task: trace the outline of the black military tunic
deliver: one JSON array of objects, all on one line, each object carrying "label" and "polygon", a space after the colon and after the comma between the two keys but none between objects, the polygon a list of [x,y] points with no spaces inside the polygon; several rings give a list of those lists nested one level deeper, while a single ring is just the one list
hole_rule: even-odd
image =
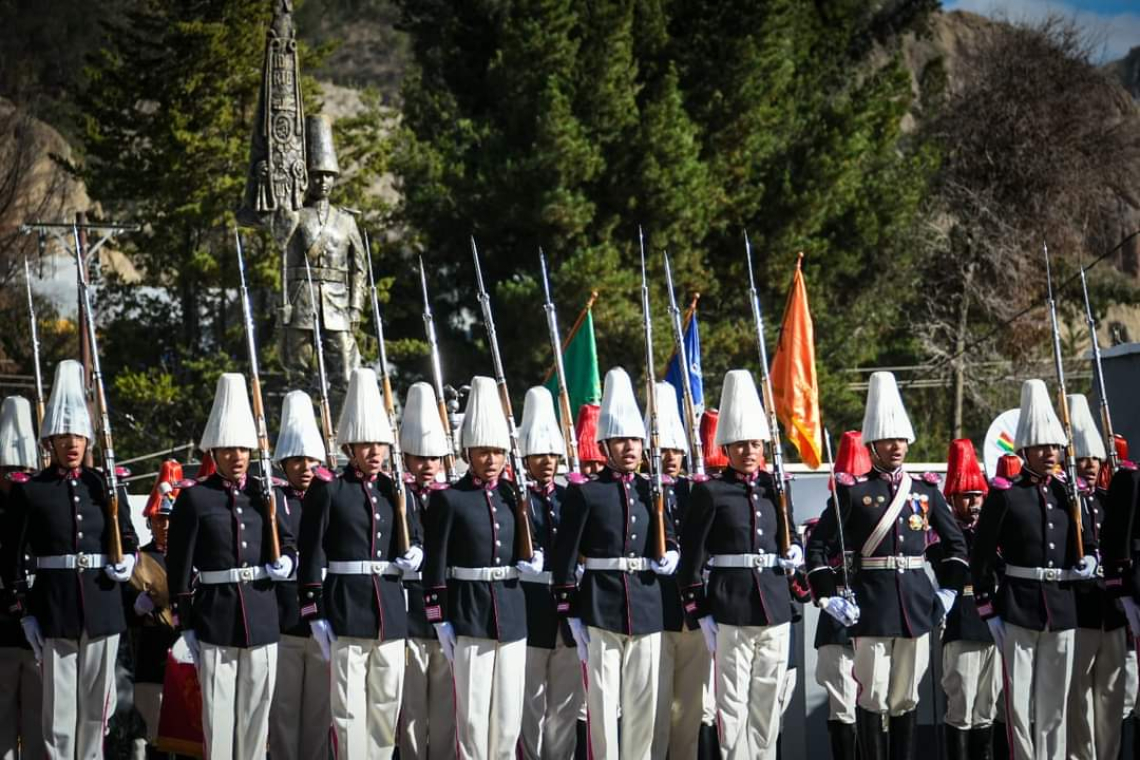
[{"label": "black military tunic", "polygon": [[703,568],[711,555],[778,554],[778,546],[787,536],[785,528],[795,523],[789,498],[787,523],[778,515],[778,501],[772,474],[760,470],[749,477],[728,467],[721,476],[693,486],[681,543],[681,560],[678,579],[687,612],[696,619],[710,613],[718,623],[739,626],[770,626],[791,621],[791,603],[787,574],[780,568],[710,568],[707,590],[701,584]]},{"label": "black military tunic", "polygon": [[[321,468],[305,496],[299,544],[300,555],[301,613],[306,620],[325,618],[338,636],[388,641],[408,637],[407,611],[401,579],[394,566],[391,574],[329,574],[322,580],[322,572],[332,561],[392,562],[401,555],[396,538],[396,495],[393,481],[383,473],[368,477],[349,463],[337,476]],[[422,541],[414,510],[408,510],[407,519],[412,545],[420,545]]]},{"label": "black military tunic", "polygon": [[[193,583],[195,572],[200,572],[262,567],[270,562],[269,524],[258,478],[248,475],[237,485],[216,473],[200,481],[183,481],[170,518],[167,558],[169,588],[179,626],[194,631],[200,641],[218,646],[253,647],[279,642],[279,621],[275,583],[268,577],[249,582],[212,584]],[[276,523],[280,550],[296,563],[296,548],[283,507],[278,503]]]},{"label": "black military tunic", "polygon": [[[587,569],[577,587],[574,582],[579,553],[586,558],[649,558],[651,565],[656,559],[653,555],[654,514],[648,479],[634,474],[621,475],[607,466],[595,479],[569,486],[562,508],[562,521],[552,563],[553,584],[560,614],[581,619],[587,625],[627,635],[642,635],[663,631],[664,615],[659,576],[651,569],[635,572]],[[670,520],[665,520],[666,548],[678,549]]]},{"label": "black military tunic", "polygon": [[[662,595],[664,631],[680,632],[686,628],[693,630],[700,628],[695,617],[686,616],[678,583],[678,574],[658,577]],[[665,507],[674,535],[681,537],[693,486],[693,479],[685,477],[673,478],[665,476]],[[698,483],[707,480],[707,476],[700,476]]]},{"label": "black military tunic", "polygon": [[[1126,625],[1126,617],[1117,604],[1117,596],[1107,590],[1105,579],[1101,577],[1090,580],[1075,582],[1074,586],[1077,615],[1077,627],[1087,629],[1110,631],[1119,629]],[[1100,547],[1106,513],[1101,500],[1108,494],[1087,488],[1083,491],[1082,506],[1082,523]],[[1104,575],[1102,570],[1098,575]]]},{"label": "black military tunic", "polygon": [[[982,643],[994,643],[988,626],[978,613],[977,599],[974,595],[974,588],[967,577],[966,584],[945,618],[945,626],[942,636],[943,645],[954,641],[962,641]],[[946,558],[946,547],[939,541],[932,544],[927,551],[927,556],[934,568],[940,584],[945,587],[955,579],[947,577],[947,564],[941,561]],[[975,527],[966,527],[962,529],[968,553],[975,543]]]},{"label": "black military tunic", "polygon": [[[901,472],[889,473],[874,470],[859,479],[843,473],[836,474],[836,492],[844,522],[846,548],[854,553],[856,572],[850,577],[855,600],[861,611],[860,620],[851,630],[851,636],[894,637],[919,637],[933,629],[941,617],[932,584],[923,569],[904,570],[860,569],[862,548],[888,510],[901,481]],[[871,557],[924,557],[928,540],[927,529],[931,527],[945,546],[940,571],[944,588],[962,591],[968,569],[964,539],[950,508],[937,487],[938,476],[929,473],[913,478],[905,503],[894,525],[871,553]],[[836,596],[836,576],[828,559],[837,536],[835,510],[827,509],[812,532],[807,548],[808,578],[815,598]]]},{"label": "black military tunic", "polygon": [[[19,617],[20,607],[15,593],[8,593],[9,586],[5,580],[0,579],[0,648],[16,648],[31,649],[23,632]],[[4,545],[8,542],[11,532],[7,530],[7,507],[10,494],[0,490],[0,556],[3,556]],[[22,473],[14,473],[6,476],[10,483],[21,482],[28,477]],[[28,568],[30,561],[25,556],[23,567]]]},{"label": "black military tunic", "polygon": [[[1077,611],[1072,582],[1044,581],[1006,576],[998,589],[996,573],[999,553],[1006,566],[1053,569],[1072,569],[1077,562],[1074,531],[1065,483],[1058,477],[1039,477],[1025,469],[1014,483],[996,477],[982,508],[971,553],[971,571],[979,613],[984,620],[997,614],[1007,623],[1038,631],[1060,631],[1077,627]],[[1085,554],[1095,554],[1097,542],[1085,526],[1084,541]]]},{"label": "black military tunic", "polygon": [[[109,531],[106,519],[107,484],[101,473],[84,467],[73,471],[52,466],[35,475],[16,478],[9,498],[4,535],[3,554],[0,564],[4,586],[26,600],[25,611],[37,619],[45,638],[79,639],[83,633],[92,638],[121,633],[126,627],[120,585],[109,578],[101,565],[80,571],[73,569],[37,569],[25,566],[25,551],[36,557],[82,554],[107,554]],[[133,554],[139,550],[124,491],[120,496],[118,525],[124,555]],[[29,591],[25,573],[35,573],[35,584]]]},{"label": "black military tunic", "polygon": [[[123,597],[132,639],[134,659],[134,682],[158,684],[164,683],[165,667],[168,652],[178,638],[178,632],[161,622],[155,615],[159,610],[140,617],[134,611],[134,603],[141,592],[129,584],[123,584]],[[140,553],[146,553],[165,570],[166,568],[165,556],[153,541],[140,549]]]},{"label": "black military tunic", "polygon": [[1105,579],[1108,592],[1115,597],[1130,596],[1140,602],[1140,520],[1136,519],[1136,510],[1140,503],[1140,471],[1133,462],[1123,460],[1113,476],[1105,500],[1106,514],[1099,546],[1103,559]]},{"label": "black military tunic", "polygon": [[[301,618],[297,583],[296,578],[299,569],[297,567],[291,580],[275,582],[279,619],[279,629],[281,634],[297,637],[308,637],[311,633],[308,623]],[[277,520],[288,522],[291,534],[299,541],[301,525],[303,492],[296,489],[286,482],[275,489],[278,500]]]},{"label": "black military tunic", "polygon": [[485,485],[469,472],[452,486],[433,490],[425,516],[425,558],[423,572],[426,617],[430,623],[451,622],[457,636],[492,639],[507,643],[524,639],[527,635],[525,594],[517,578],[488,581],[467,581],[448,577],[449,568],[514,568],[519,559],[515,547],[515,502],[510,486],[504,481]]},{"label": "black military tunic", "polygon": [[[436,641],[436,636],[432,624],[428,622],[424,602],[424,587],[421,570],[410,577],[405,572],[404,581],[407,601],[408,637]],[[424,509],[433,487],[419,488],[410,476],[406,476],[408,485],[408,505],[409,513],[414,512],[416,523],[422,526],[424,522]]]},{"label": "black military tunic", "polygon": [[[522,585],[526,599],[527,621],[527,646],[554,649],[560,633],[563,645],[572,646],[574,642],[567,623],[560,621],[551,587],[547,584],[523,581]],[[545,488],[533,487],[529,488],[530,512],[533,543],[543,549],[545,557],[552,558],[561,518],[561,506],[566,494],[566,487],[552,483]]]}]

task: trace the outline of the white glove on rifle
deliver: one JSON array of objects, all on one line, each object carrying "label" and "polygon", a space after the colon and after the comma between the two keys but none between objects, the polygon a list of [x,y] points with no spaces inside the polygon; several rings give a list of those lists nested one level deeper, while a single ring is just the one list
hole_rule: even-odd
[{"label": "white glove on rifle", "polygon": [[107,565],[103,568],[105,573],[108,577],[117,582],[128,582],[132,576],[136,561],[135,555],[124,555],[121,562]]},{"label": "white glove on rifle", "polygon": [[449,664],[453,662],[455,645],[457,640],[452,624],[448,622],[441,622],[433,624],[437,637],[441,645],[442,651]]},{"label": "white glove on rifle", "polygon": [[197,639],[196,634],[193,630],[184,630],[171,648],[171,654],[176,662],[183,664],[198,665],[200,654],[200,645]]},{"label": "white glove on rifle", "polygon": [[719,627],[712,615],[707,615],[698,619],[698,621],[705,641],[706,647],[710,654],[715,654],[717,647],[717,635]]},{"label": "white glove on rifle", "polygon": [[420,569],[424,555],[422,548],[413,544],[402,556],[396,558],[394,562],[401,570],[414,573]]},{"label": "white glove on rifle", "polygon": [[338,639],[327,619],[315,619],[310,621],[310,628],[313,638],[318,644],[321,654],[323,660],[327,662],[331,661],[331,644]]},{"label": "white glove on rifle", "polygon": [[1091,555],[1085,555],[1078,563],[1074,570],[1080,579],[1089,579],[1094,578],[1098,564],[1097,559]]},{"label": "white glove on rifle", "polygon": [[586,627],[583,623],[580,618],[570,617],[568,621],[572,636],[576,644],[579,659],[582,663],[586,663],[588,658],[588,645],[590,638]]},{"label": "white glove on rifle", "polygon": [[857,605],[841,597],[829,597],[820,599],[820,605],[822,609],[845,627],[850,627],[858,622],[860,615],[860,610]]},{"label": "white glove on rifle", "polygon": [[275,562],[267,564],[264,566],[267,573],[274,581],[285,581],[289,580],[293,569],[293,562],[290,556],[286,555],[281,555]]},{"label": "white glove on rifle", "polygon": [[784,557],[777,560],[778,565],[785,570],[794,571],[804,565],[803,551],[800,546],[793,544],[788,549]]},{"label": "white glove on rifle", "polygon": [[671,575],[675,572],[679,563],[679,552],[676,550],[668,550],[660,560],[652,567],[655,573],[666,576]]},{"label": "white glove on rifle", "polygon": [[516,563],[516,567],[522,574],[537,575],[543,572],[544,565],[544,555],[542,551],[536,549],[533,557],[528,560],[520,560]]},{"label": "white glove on rifle", "polygon": [[22,618],[20,622],[24,635],[32,649],[37,663],[42,662],[42,656],[45,640],[40,627],[38,621],[34,616],[29,615]]}]

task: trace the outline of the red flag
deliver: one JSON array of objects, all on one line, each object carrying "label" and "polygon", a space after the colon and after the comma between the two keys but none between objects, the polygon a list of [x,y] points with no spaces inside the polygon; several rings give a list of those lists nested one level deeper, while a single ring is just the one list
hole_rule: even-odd
[{"label": "red flag", "polygon": [[814,470],[821,465],[821,429],[818,390],[814,351],[814,329],[809,309],[806,289],[800,264],[803,256],[801,252],[786,303],[777,350],[770,370],[776,413],[787,438],[796,448],[803,462]]}]

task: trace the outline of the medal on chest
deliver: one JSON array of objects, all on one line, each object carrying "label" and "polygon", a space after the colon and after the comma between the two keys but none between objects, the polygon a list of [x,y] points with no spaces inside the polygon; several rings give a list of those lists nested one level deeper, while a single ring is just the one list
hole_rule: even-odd
[{"label": "medal on chest", "polygon": [[912,513],[908,518],[907,523],[909,528],[914,531],[926,531],[929,527],[929,497],[918,493],[910,493],[908,500]]}]

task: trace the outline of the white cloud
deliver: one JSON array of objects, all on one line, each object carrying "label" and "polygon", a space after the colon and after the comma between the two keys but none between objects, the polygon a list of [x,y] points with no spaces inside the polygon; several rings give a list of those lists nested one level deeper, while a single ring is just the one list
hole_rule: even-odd
[{"label": "white cloud", "polygon": [[1062,0],[945,0],[944,4],[945,10],[965,10],[993,17],[1003,17],[1015,22],[1022,21],[1033,22],[1041,20],[1050,14],[1057,14],[1072,18],[1089,33],[1091,37],[1103,50],[1101,61],[1107,61],[1122,58],[1132,47],[1140,46],[1140,13],[1129,12],[1115,13],[1096,12]]}]

